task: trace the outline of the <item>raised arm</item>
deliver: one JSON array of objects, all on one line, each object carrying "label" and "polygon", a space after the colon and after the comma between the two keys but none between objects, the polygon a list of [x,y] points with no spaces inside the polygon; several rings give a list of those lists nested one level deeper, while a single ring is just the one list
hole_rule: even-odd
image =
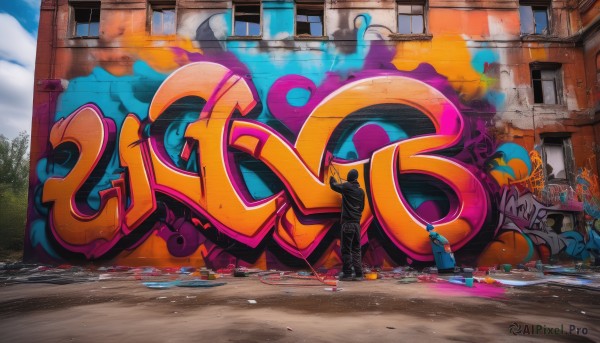
[{"label": "raised arm", "polygon": [[329,182],[331,189],[339,193],[342,193],[342,184],[337,183],[336,179],[332,176],[330,176],[329,181]]}]

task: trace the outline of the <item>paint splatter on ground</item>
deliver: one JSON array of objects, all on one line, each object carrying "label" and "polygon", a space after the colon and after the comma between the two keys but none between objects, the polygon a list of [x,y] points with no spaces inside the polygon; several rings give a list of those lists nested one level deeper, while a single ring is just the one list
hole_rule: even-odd
[{"label": "paint splatter on ground", "polygon": [[505,298],[506,289],[502,287],[493,284],[479,283],[474,284],[473,287],[468,287],[464,285],[461,285],[445,282],[435,283],[425,285],[430,289],[441,296],[462,296],[467,297],[472,296],[486,298]]}]

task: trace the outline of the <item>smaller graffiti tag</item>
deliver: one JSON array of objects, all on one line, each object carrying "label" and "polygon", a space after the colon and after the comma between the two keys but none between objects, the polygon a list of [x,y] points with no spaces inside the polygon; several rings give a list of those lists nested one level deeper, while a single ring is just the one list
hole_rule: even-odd
[{"label": "smaller graffiti tag", "polygon": [[570,335],[575,335],[586,336],[590,330],[586,327],[580,327],[576,325],[572,324],[566,325],[561,323],[560,326],[550,326],[539,324],[531,324],[512,322],[509,327],[509,333],[513,335],[536,336],[547,336]]},{"label": "smaller graffiti tag", "polygon": [[594,234],[583,235],[579,232],[574,230],[573,224],[575,220],[573,214],[581,209],[576,206],[581,203],[572,203],[568,205],[552,204],[546,204],[537,199],[529,190],[522,193],[515,187],[504,187],[502,197],[499,204],[500,218],[497,230],[510,230],[519,232],[526,235],[535,246],[545,245],[552,256],[564,251],[570,256],[581,259],[588,258],[590,251],[595,251],[596,238]]}]

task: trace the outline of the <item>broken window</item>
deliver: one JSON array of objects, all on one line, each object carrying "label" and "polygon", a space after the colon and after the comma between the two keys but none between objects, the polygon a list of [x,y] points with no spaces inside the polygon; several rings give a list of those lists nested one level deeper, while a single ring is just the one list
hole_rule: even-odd
[{"label": "broken window", "polygon": [[551,183],[556,181],[561,182],[569,182],[570,178],[569,165],[571,164],[572,154],[572,149],[569,137],[543,137],[542,145],[543,149],[543,160],[544,160],[546,180]]},{"label": "broken window", "polygon": [[260,3],[245,3],[241,4],[235,4],[234,9],[234,36],[260,36],[261,32],[260,26],[261,22],[261,18]]},{"label": "broken window", "polygon": [[519,10],[521,26],[521,34],[532,34],[545,35],[549,33],[548,20],[548,5],[539,5],[535,3],[530,3],[521,1],[520,3]]},{"label": "broken window", "polygon": [[575,226],[575,219],[573,213],[567,212],[550,211],[546,213],[545,223],[546,227],[554,232],[554,233],[559,234],[566,232],[573,231]]},{"label": "broken window", "polygon": [[176,33],[176,11],[174,2],[170,3],[167,3],[151,5],[151,35],[172,35]]},{"label": "broken window", "polygon": [[554,63],[535,63],[530,65],[531,71],[532,86],[534,95],[534,103],[539,104],[561,104],[561,95],[560,64]]},{"label": "broken window", "polygon": [[297,4],[296,11],[296,35],[299,36],[304,35],[302,36],[322,37],[324,34],[324,4]]},{"label": "broken window", "polygon": [[397,5],[398,23],[398,33],[403,34],[420,34],[425,33],[425,5],[423,2],[407,1],[399,1]]},{"label": "broken window", "polygon": [[71,34],[72,37],[99,37],[100,6],[100,2],[77,2],[70,4],[72,9],[72,22],[73,22]]}]

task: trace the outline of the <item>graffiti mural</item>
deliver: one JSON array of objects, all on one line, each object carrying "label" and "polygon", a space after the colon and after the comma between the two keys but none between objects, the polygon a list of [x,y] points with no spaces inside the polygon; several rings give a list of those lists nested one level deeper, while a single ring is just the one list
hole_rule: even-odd
[{"label": "graffiti mural", "polygon": [[[366,12],[350,20],[355,26],[333,34],[352,35],[354,46],[315,40],[303,42],[230,40],[231,11],[199,19],[189,17],[183,28],[193,34],[169,40],[166,46],[149,49],[143,45],[144,36],[111,33],[106,40],[129,47],[119,52],[133,61],[130,71],[99,64],[87,72],[74,68],[65,90],[59,96],[48,128],[47,147],[33,170],[32,199],[26,256],[43,261],[96,261],[101,263],[173,265],[196,264],[217,268],[231,264],[270,268],[302,267],[304,257],[317,266],[333,267],[339,264],[339,217],[341,197],[330,189],[327,180],[357,168],[368,201],[360,223],[365,263],[373,266],[428,265],[434,261],[425,225],[431,223],[448,239],[460,263],[471,264],[519,263],[563,253],[575,258],[587,258],[587,251],[598,245],[597,237],[577,232],[579,211],[596,206],[586,195],[581,203],[576,191],[550,199],[541,194],[553,189],[544,183],[539,156],[516,143],[499,141],[494,135],[494,113],[506,101],[497,87],[499,52],[487,49],[471,50],[460,36],[448,41],[434,37],[432,45],[451,47],[459,62],[450,69],[434,53],[417,56],[388,39],[392,31],[374,23]],[[268,32],[285,30],[272,21]],[[580,184],[591,189],[582,173]],[[457,75],[477,80],[469,83]],[[95,59],[109,52],[95,52]]]}]

